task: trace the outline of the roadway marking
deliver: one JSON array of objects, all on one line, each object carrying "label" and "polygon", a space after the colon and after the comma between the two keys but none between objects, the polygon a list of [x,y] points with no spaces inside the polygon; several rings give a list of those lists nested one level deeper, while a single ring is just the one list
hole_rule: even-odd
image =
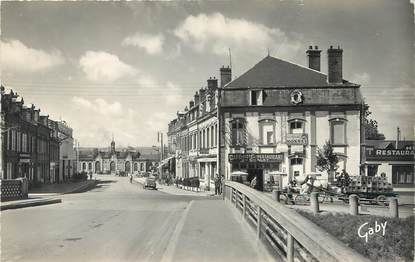
[{"label": "roadway marking", "polygon": [[173,257],[178,243],[179,238],[184,226],[186,220],[190,209],[193,204],[194,200],[191,200],[184,211],[179,221],[176,225],[174,231],[167,247],[161,259],[161,262],[169,262],[173,261]]}]

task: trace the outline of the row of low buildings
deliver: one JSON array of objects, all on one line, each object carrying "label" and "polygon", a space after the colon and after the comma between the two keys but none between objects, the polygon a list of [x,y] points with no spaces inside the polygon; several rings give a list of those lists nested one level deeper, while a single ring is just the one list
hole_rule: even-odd
[{"label": "row of low buildings", "polygon": [[[345,169],[351,175],[374,175],[374,166],[382,167],[381,163],[374,163],[370,156],[365,157],[368,150],[373,149],[373,142],[366,143],[362,126],[363,116],[363,100],[359,85],[343,79],[342,72],[343,49],[330,47],[327,51],[328,74],[320,72],[320,49],[310,46],[307,51],[308,67],[303,66],[269,56],[265,57],[245,73],[232,81],[231,68],[225,67],[220,68],[220,88],[217,79],[211,77],[207,82],[207,86],[197,91],[193,99],[183,111],[177,112],[177,118],[170,122],[168,128],[168,145],[170,156],[170,164],[173,160],[175,177],[199,177],[203,188],[212,188],[214,176],[219,173],[230,179],[232,173],[240,172],[248,173],[248,181],[256,177],[260,185],[264,184],[272,174],[281,173],[286,175],[284,179],[285,183],[292,178],[306,174],[317,172],[317,149],[322,147],[329,140],[340,159],[338,164],[339,170]],[[398,161],[401,168],[385,169],[389,180],[396,185],[404,181],[392,177],[400,177],[399,173],[405,172],[405,185],[413,188],[414,176],[414,153],[413,148],[408,153],[404,163]]]},{"label": "row of low buildings", "polygon": [[58,183],[68,180],[72,176],[76,169],[76,156],[73,144],[72,129],[63,121],[56,121],[49,119],[48,115],[41,114],[40,109],[36,108],[33,104],[25,105],[22,97],[12,90],[7,90],[1,85],[1,179],[13,179],[21,177],[26,177],[30,185],[34,183]]},{"label": "row of low buildings", "polygon": [[102,149],[94,148],[90,149],[84,148],[79,148],[79,161],[78,172],[90,172],[100,174],[107,174],[111,173],[116,174],[123,173],[128,174],[151,171],[151,168],[156,166],[156,164],[160,159],[160,154],[156,152],[157,148],[148,150],[136,148],[129,148],[117,150],[114,139],[111,142],[109,149]]}]

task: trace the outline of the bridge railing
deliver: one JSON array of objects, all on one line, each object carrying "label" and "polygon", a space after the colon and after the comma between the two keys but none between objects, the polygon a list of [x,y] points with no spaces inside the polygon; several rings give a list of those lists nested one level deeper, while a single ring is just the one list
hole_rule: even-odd
[{"label": "bridge railing", "polygon": [[224,189],[225,199],[230,201],[237,209],[241,211],[242,218],[246,219],[248,223],[256,228],[257,237],[269,244],[276,253],[287,261],[356,261],[370,261],[338,240],[322,229],[293,210],[288,208],[265,195],[245,185],[236,182],[226,181]]}]

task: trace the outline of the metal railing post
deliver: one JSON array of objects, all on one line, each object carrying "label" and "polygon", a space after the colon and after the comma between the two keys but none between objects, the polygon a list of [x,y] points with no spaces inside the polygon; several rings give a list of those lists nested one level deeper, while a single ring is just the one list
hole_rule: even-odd
[{"label": "metal railing post", "polygon": [[294,260],[294,240],[293,236],[289,233],[287,231],[287,261],[289,262],[293,262]]},{"label": "metal railing post", "polygon": [[260,239],[261,237],[261,232],[262,216],[262,210],[260,206],[257,206],[257,238]]}]

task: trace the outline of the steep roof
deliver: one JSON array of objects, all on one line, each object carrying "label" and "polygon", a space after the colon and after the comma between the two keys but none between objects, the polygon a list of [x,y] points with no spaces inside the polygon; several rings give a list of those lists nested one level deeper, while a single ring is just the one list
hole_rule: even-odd
[{"label": "steep roof", "polygon": [[[367,146],[373,147],[379,149],[396,149],[396,140],[366,140],[365,142]],[[407,140],[400,140],[402,141],[398,141],[398,149],[401,149],[407,146],[414,146],[415,142],[415,141]]]},{"label": "steep roof", "polygon": [[[246,72],[228,84],[225,88],[265,87],[317,87],[332,86],[327,83],[327,75],[315,70],[273,57],[267,56]],[[344,80],[343,79],[343,84],[348,85],[357,85]]]}]

